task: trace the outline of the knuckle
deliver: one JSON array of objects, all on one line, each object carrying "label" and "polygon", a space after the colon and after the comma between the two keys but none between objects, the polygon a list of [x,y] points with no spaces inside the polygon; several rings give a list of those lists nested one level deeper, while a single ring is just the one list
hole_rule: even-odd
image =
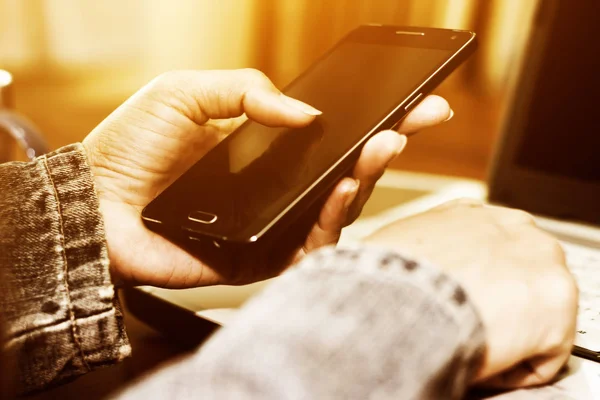
[{"label": "knuckle", "polygon": [[540,299],[547,306],[541,312],[547,315],[548,320],[551,324],[543,341],[543,348],[557,352],[568,352],[574,339],[578,300],[578,289],[575,281],[567,271],[561,271],[561,273],[547,274],[540,280],[538,287],[540,291],[538,295]]},{"label": "knuckle", "polygon": [[470,208],[473,207],[479,207],[483,206],[483,202],[480,200],[469,198],[463,197],[465,198],[461,198],[454,200],[454,204],[455,206],[466,207]]},{"label": "knuckle", "polygon": [[152,80],[148,85],[144,92],[144,97],[166,105],[176,110],[181,114],[194,120],[202,120],[202,111],[200,107],[200,101],[205,95],[201,83],[211,78],[210,71],[177,70],[171,70],[162,73]]},{"label": "knuckle", "polygon": [[535,242],[535,246],[538,251],[546,255],[555,262],[559,264],[566,268],[566,257],[565,252],[562,245],[558,239],[550,234],[538,228],[532,228],[535,230],[533,235],[537,236],[537,240]]},{"label": "knuckle", "polygon": [[185,85],[182,84],[186,75],[185,71],[173,70],[164,72],[155,77],[147,86],[146,95],[159,100],[164,100],[164,99],[174,95],[179,95]]},{"label": "knuckle", "polygon": [[266,75],[261,71],[257,69],[251,68],[246,68],[239,71],[240,73],[244,78],[246,80],[251,83],[254,83],[263,82],[268,79]]},{"label": "knuckle", "polygon": [[[575,327],[564,323],[562,329],[555,329],[550,333],[545,336],[544,340],[540,343],[545,351],[558,355],[563,356],[569,355],[573,345],[575,332]],[[556,371],[549,371],[553,376]]]},{"label": "knuckle", "polygon": [[534,217],[530,214],[522,210],[509,208],[499,207],[490,208],[490,212],[494,214],[498,219],[498,221],[505,225],[527,225],[536,226],[535,222]]},{"label": "knuckle", "polygon": [[194,87],[201,86],[210,81],[219,79],[219,75],[218,71],[202,70],[193,70],[177,69],[163,72],[157,76],[151,81],[151,85],[169,92],[178,91],[192,91]]},{"label": "knuckle", "polygon": [[460,198],[449,201],[440,205],[435,208],[440,211],[457,209],[462,210],[470,208],[479,208],[483,207],[483,202],[480,200],[464,197],[466,198]]},{"label": "knuckle", "polygon": [[568,313],[575,313],[578,300],[578,288],[575,280],[568,270],[562,269],[552,273],[546,273],[540,276],[538,280],[538,285],[546,302],[550,304],[552,307],[564,310]]},{"label": "knuckle", "polygon": [[528,224],[534,225],[535,223],[534,217],[529,213],[522,210],[514,209],[509,209],[509,211],[512,215],[514,221],[519,223]]},{"label": "knuckle", "polygon": [[549,253],[552,257],[565,266],[566,266],[566,255],[563,247],[560,242],[556,239],[552,237],[550,237],[548,241]]},{"label": "knuckle", "polygon": [[155,86],[163,87],[164,86],[169,86],[177,82],[181,79],[181,75],[185,72],[177,70],[172,70],[170,71],[166,71],[162,73],[155,77],[151,83]]},{"label": "knuckle", "polygon": [[[560,371],[564,363],[558,363],[554,362],[553,365],[547,366],[544,368],[537,368],[536,374],[537,382],[534,382],[534,384],[539,385],[547,384],[553,380]],[[564,357],[559,357],[562,358]]]}]

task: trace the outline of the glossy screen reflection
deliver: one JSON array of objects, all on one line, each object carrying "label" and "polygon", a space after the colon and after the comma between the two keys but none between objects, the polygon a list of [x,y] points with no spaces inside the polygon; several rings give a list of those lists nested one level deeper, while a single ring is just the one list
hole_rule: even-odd
[{"label": "glossy screen reflection", "polygon": [[210,228],[211,233],[224,237],[247,228],[252,222],[269,220],[284,209],[307,189],[339,159],[415,90],[416,86],[440,66],[453,52],[448,50],[353,42],[344,42],[287,89],[286,94],[311,104],[323,112],[310,126],[300,129],[270,128],[251,122],[247,123],[231,135],[187,172],[177,183],[167,190],[171,192],[166,198],[177,198],[179,207],[170,211],[181,221],[187,216],[177,214],[189,209],[213,213],[220,217]]}]

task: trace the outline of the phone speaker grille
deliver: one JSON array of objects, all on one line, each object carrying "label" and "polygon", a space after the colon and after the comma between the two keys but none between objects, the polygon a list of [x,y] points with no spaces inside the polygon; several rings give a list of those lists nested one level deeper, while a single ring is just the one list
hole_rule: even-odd
[{"label": "phone speaker grille", "polygon": [[419,36],[423,36],[426,34],[423,32],[405,31],[396,31],[395,33],[401,35],[401,34],[408,35]]}]

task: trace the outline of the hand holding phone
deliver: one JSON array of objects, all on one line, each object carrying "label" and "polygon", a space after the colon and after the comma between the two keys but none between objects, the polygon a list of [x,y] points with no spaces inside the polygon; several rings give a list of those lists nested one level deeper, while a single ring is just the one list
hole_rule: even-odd
[{"label": "hand holding phone", "polygon": [[[162,236],[146,229],[140,220],[140,210],[195,163],[223,138],[245,120],[242,113],[262,124],[291,127],[305,125],[314,117],[299,112],[286,101],[282,101],[279,91],[261,74],[255,71],[183,71],[166,74],[156,79],[126,102],[94,130],[84,141],[94,176],[106,229],[112,270],[115,280],[130,283],[172,287],[191,287],[239,280],[219,266],[207,265]],[[359,210],[366,200],[371,188],[401,143],[399,136],[391,132],[383,132],[367,142],[351,176],[339,182],[320,211],[318,224],[313,223],[308,234],[303,237],[294,255],[302,255],[303,249],[335,242],[343,225],[351,220],[344,212],[342,205],[349,199],[344,185],[355,178],[361,180],[361,184],[350,209]],[[451,113],[448,104],[442,99],[432,95],[414,109],[399,128],[404,134],[442,122]],[[263,264],[265,275],[273,276],[288,264]],[[255,280],[266,277],[257,275],[246,275],[244,279]]]},{"label": "hand holding phone", "polygon": [[426,28],[363,26],[353,31],[284,90],[285,94],[310,104],[323,111],[311,123],[300,128],[274,128],[249,120],[208,153],[145,208],[141,216],[149,228],[174,241],[203,258],[213,254],[216,258],[208,263],[231,263],[233,259],[255,264],[264,263],[291,243],[287,235],[306,234],[297,224],[313,225],[318,214],[308,210],[322,207],[320,202],[340,179],[351,171],[364,145],[377,131],[393,128],[451,72],[475,50],[475,35],[471,32]]}]

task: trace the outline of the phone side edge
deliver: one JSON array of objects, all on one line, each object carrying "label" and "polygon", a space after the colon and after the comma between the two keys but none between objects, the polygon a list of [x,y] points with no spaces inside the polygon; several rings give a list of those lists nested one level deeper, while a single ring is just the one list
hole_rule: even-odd
[{"label": "phone side edge", "polygon": [[[351,164],[353,158],[357,157],[365,143],[379,131],[392,128],[398,120],[408,115],[409,111],[403,111],[402,108],[416,93],[423,92],[422,99],[433,90],[473,54],[477,48],[477,41],[475,32],[469,31],[471,37],[443,64],[435,71],[404,100],[378,124],[372,129],[351,149],[342,157],[312,185],[308,188],[293,202],[259,232],[256,236],[257,240],[273,226],[310,192],[318,187],[330,186],[336,182],[329,182],[328,186],[325,181],[330,175],[340,177],[344,173],[339,171],[341,166],[345,164]],[[322,192],[328,189],[320,189]]]}]

